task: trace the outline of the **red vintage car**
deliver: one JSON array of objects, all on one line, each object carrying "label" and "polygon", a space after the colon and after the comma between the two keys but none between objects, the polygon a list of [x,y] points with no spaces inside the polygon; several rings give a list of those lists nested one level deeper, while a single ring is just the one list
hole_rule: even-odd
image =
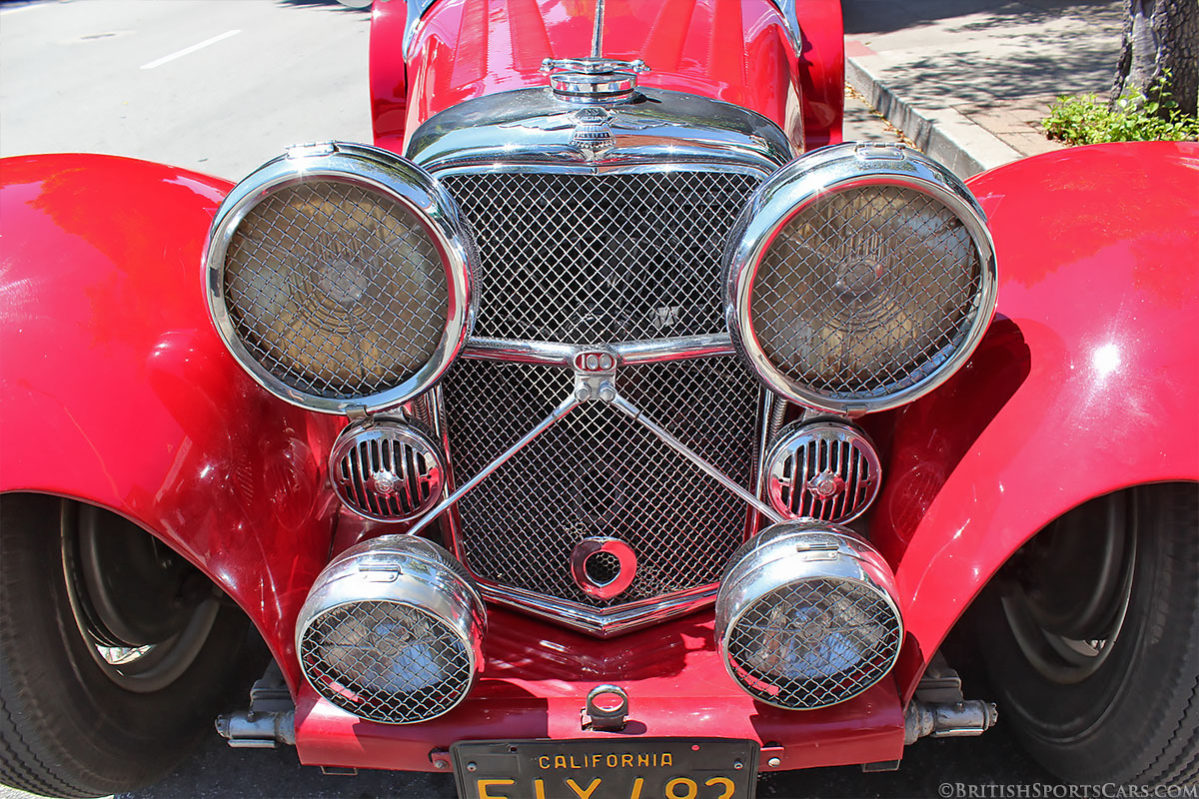
[{"label": "red vintage car", "polygon": [[[918,737],[983,734],[1000,712],[1040,761],[1067,781],[1173,784],[1199,776],[1199,288],[1199,145],[1150,144],[1080,148],[1018,162],[964,182],[920,153],[897,146],[841,143],[843,33],[838,0],[392,0],[375,4],[370,45],[374,142],[295,146],[236,184],[169,166],[105,156],[47,155],[3,162],[0,358],[0,781],[46,795],[95,797],[161,777],[211,725],[236,676],[251,623],[274,658],[243,709],[215,719],[233,746],[292,744],[307,765],[452,773],[469,799],[749,799],[762,772],[850,764],[893,769]],[[940,648],[955,625],[989,671],[995,695],[967,697]]]}]

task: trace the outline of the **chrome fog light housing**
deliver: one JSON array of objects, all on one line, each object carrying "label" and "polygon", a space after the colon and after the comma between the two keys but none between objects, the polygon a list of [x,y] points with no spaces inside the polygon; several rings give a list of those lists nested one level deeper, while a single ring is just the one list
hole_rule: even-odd
[{"label": "chrome fog light housing", "polygon": [[861,694],[889,673],[899,654],[903,632],[893,575],[881,555],[851,531],[831,524],[808,520],[775,524],[745,544],[734,557],[719,590],[716,603],[716,641],[728,671],[741,688],[760,701],[789,710],[813,709],[838,704]]},{"label": "chrome fog light housing", "polygon": [[725,254],[727,322],[735,345],[765,386],[806,407],[850,415],[898,407],[933,389],[964,364],[981,339],[995,308],[997,280],[994,247],[981,207],[958,177],[921,154],[900,146],[847,144],[820,149],[785,166],[757,189],[736,224]]},{"label": "chrome fog light housing", "polygon": [[237,360],[262,387],[288,402],[320,412],[341,413],[351,409],[372,411],[395,406],[427,390],[443,375],[463,347],[471,325],[473,247],[453,199],[423,170],[389,152],[364,145],[333,143],[298,147],[262,166],[235,187],[218,210],[209,237],[204,264],[210,312],[221,338]]},{"label": "chrome fog light housing", "polygon": [[321,697],[362,719],[398,725],[425,721],[448,713],[467,696],[483,666],[482,641],[486,623],[485,608],[476,586],[463,566],[442,548],[420,537],[384,536],[355,545],[334,559],[318,576],[297,619],[296,648],[305,677]]}]

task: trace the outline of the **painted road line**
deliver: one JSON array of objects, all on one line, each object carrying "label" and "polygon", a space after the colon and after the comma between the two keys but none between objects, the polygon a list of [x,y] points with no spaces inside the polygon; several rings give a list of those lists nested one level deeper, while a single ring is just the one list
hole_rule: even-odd
[{"label": "painted road line", "polygon": [[139,69],[146,70],[152,69],[197,51],[221,41],[227,39],[240,33],[241,29],[233,29],[196,44],[142,65]]}]

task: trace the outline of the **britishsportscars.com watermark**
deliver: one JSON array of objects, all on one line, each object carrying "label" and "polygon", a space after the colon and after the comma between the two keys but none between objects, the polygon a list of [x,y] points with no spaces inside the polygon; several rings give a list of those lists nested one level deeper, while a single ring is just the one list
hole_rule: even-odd
[{"label": "britishsportscars.com watermark", "polygon": [[1017,783],[1010,784],[987,783],[946,782],[939,784],[937,794],[943,799],[1199,799],[1199,784],[1176,785],[1137,785],[1113,783],[1085,784]]}]

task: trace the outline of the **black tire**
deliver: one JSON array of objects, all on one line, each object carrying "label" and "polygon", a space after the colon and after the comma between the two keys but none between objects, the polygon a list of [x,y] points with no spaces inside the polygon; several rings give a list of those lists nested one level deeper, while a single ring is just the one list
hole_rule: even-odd
[{"label": "black tire", "polygon": [[248,619],[226,601],[205,608],[204,634],[164,684],[138,685],[131,691],[98,662],[95,643],[78,623],[78,597],[69,592],[64,544],[66,529],[83,509],[122,535],[148,535],[110,513],[44,495],[6,495],[0,498],[0,782],[21,790],[56,797],[94,797],[139,788],[165,775],[185,757],[205,732],[213,735],[213,718],[229,695],[231,679],[243,677]]},{"label": "black tire", "polygon": [[[1199,486],[1190,483],[1143,486],[1092,500],[1053,523],[1021,550],[980,598],[975,619],[980,649],[1004,720],[1016,730],[1030,753],[1059,778],[1075,783],[1176,784],[1199,780]],[[1106,593],[1084,594],[1080,577],[1092,585],[1107,585]]]}]

